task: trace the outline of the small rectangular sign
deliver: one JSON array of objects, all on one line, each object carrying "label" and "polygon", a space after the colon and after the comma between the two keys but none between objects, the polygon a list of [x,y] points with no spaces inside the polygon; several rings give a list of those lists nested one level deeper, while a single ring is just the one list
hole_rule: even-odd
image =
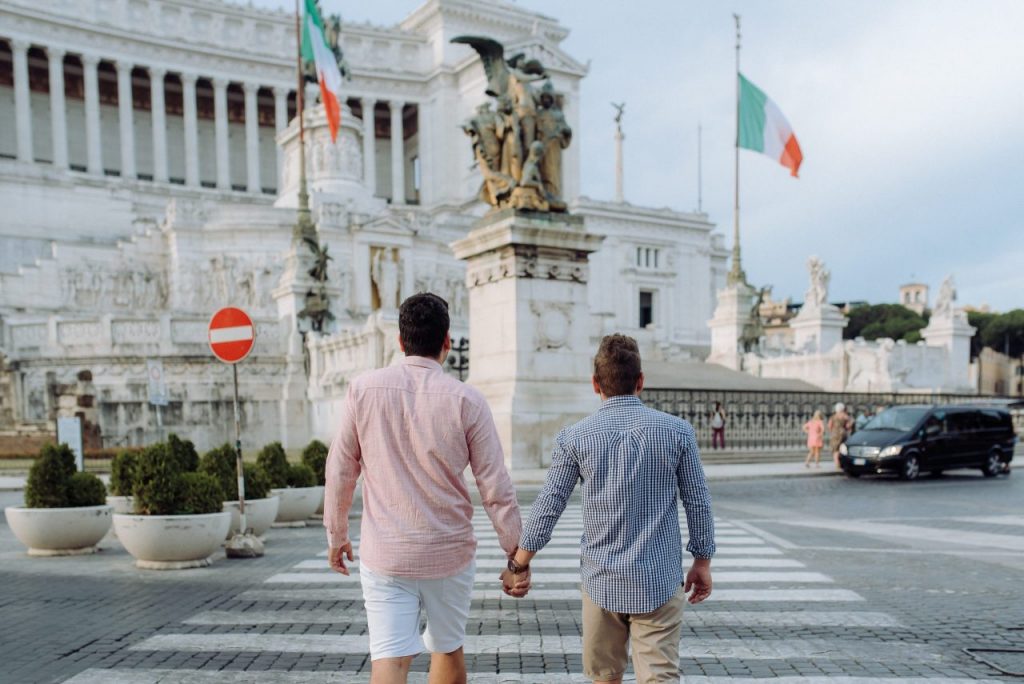
[{"label": "small rectangular sign", "polygon": [[75,455],[76,465],[78,471],[84,471],[84,463],[81,419],[77,416],[73,417],[59,417],[57,420],[57,437],[59,443],[68,445]]},{"label": "small rectangular sign", "polygon": [[162,363],[159,359],[151,359],[147,361],[147,372],[149,403],[158,406],[166,406],[168,403],[168,395]]}]

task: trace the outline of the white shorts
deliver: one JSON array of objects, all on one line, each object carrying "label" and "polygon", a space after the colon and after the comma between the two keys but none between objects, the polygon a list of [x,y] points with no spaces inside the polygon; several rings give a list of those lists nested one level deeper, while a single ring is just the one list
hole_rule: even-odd
[{"label": "white shorts", "polygon": [[[440,579],[420,580],[389,576],[376,573],[364,567],[360,568],[360,576],[368,625],[371,660],[417,655],[426,650],[432,653],[451,653],[461,648],[464,642],[475,577],[475,560],[454,576]],[[421,611],[426,613],[426,630],[421,636],[419,628]]]}]

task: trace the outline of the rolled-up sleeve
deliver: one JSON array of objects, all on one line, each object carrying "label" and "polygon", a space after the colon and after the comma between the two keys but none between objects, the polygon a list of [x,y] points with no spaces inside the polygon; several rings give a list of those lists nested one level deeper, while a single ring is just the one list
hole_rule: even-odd
[{"label": "rolled-up sleeve", "polygon": [[680,455],[677,471],[678,487],[686,515],[689,535],[687,551],[697,558],[710,558],[715,554],[714,525],[710,494],[701,462],[695,434],[692,427],[687,426],[680,434]]},{"label": "rolled-up sleeve", "polygon": [[489,406],[481,397],[478,401],[467,401],[463,407],[470,466],[480,493],[483,507],[495,528],[500,545],[507,555],[513,553],[519,539],[522,524],[518,502],[512,481],[504,462],[504,454]]},{"label": "rolled-up sleeve", "polygon": [[544,487],[532,506],[519,543],[520,547],[528,551],[539,551],[549,542],[555,525],[566,507],[568,500],[580,478],[580,470],[577,462],[570,454],[564,443],[564,431],[556,437],[550,465]]},{"label": "rolled-up sleeve", "polygon": [[361,471],[361,455],[355,415],[357,407],[355,393],[351,384],[347,392],[338,430],[329,450],[325,473],[325,481],[324,524],[326,529],[329,547],[338,548],[350,542],[348,518],[353,499],[355,486]]}]

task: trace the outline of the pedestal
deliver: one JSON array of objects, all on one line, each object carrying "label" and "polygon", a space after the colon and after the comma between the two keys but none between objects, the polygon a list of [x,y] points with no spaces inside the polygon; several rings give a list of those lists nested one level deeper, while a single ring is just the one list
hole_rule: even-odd
[{"label": "pedestal", "polygon": [[790,323],[790,327],[793,332],[795,350],[801,352],[823,354],[828,352],[842,342],[842,332],[848,323],[847,319],[837,307],[830,305],[811,306],[807,304]]},{"label": "pedestal", "polygon": [[711,352],[706,362],[721,365],[734,370],[741,370],[743,350],[741,341],[745,328],[750,322],[751,310],[757,299],[757,294],[751,286],[744,282],[729,284],[717,293],[718,303],[713,317],[708,323],[711,333]]},{"label": "pedestal", "polygon": [[587,303],[588,254],[597,250],[604,237],[586,233],[582,218],[561,214],[527,213],[504,210],[487,214],[465,238],[452,244],[455,256],[467,262],[470,355],[469,382],[484,394],[492,410],[510,469],[540,468],[548,463],[554,438],[563,427],[584,417],[600,405],[591,387],[593,344],[590,338],[591,321]]},{"label": "pedestal", "polygon": [[946,391],[973,391],[970,375],[970,341],[977,329],[971,326],[962,312],[954,312],[949,315],[933,315],[928,326],[921,331],[926,344],[930,346],[944,347],[947,351],[947,358],[944,382]]},{"label": "pedestal", "polygon": [[286,353],[286,371],[282,386],[279,407],[280,441],[285,448],[300,448],[309,441],[311,430],[308,396],[308,379],[305,367],[304,338],[299,329],[299,314],[305,306],[306,296],[315,283],[307,273],[312,266],[311,254],[306,246],[293,241],[285,260],[285,267],[278,285],[272,294],[277,306],[280,333],[285,341]]}]

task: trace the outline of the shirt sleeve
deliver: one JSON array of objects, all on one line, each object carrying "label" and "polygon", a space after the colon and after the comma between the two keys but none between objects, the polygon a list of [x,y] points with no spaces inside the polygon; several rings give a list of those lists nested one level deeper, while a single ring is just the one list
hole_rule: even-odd
[{"label": "shirt sleeve", "polygon": [[356,408],[354,386],[350,385],[346,395],[345,403],[342,410],[339,428],[329,450],[325,473],[325,481],[324,524],[326,529],[329,547],[338,548],[350,542],[348,518],[357,481],[361,471],[361,453],[355,416]]},{"label": "shirt sleeve", "polygon": [[564,432],[556,437],[551,460],[544,487],[532,506],[518,546],[525,550],[535,552],[540,550],[550,541],[553,530],[580,478],[579,464],[571,455],[565,445]]},{"label": "shirt sleeve", "polygon": [[467,413],[466,432],[470,466],[481,496],[482,504],[496,531],[500,545],[507,554],[514,553],[521,531],[521,517],[515,490],[505,464],[503,451],[489,406],[482,399],[478,401],[467,401],[464,409]]},{"label": "shirt sleeve", "polygon": [[710,496],[701,462],[695,434],[692,427],[687,427],[681,434],[679,463],[677,467],[678,486],[686,515],[689,535],[687,550],[696,558],[709,559],[715,554],[714,525]]}]

